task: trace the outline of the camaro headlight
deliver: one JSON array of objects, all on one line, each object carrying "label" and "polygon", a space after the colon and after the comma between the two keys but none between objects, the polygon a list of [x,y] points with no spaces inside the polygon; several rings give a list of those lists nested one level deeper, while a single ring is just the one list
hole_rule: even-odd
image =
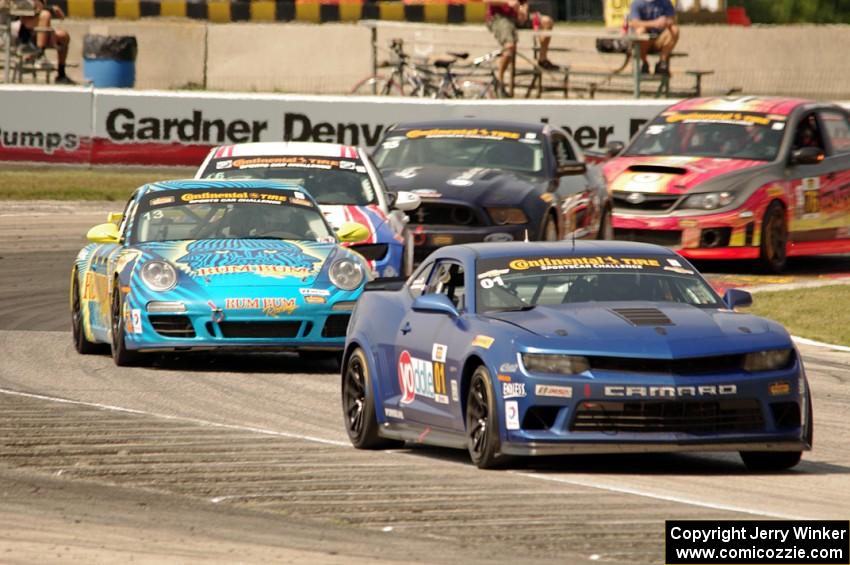
[{"label": "camaro headlight", "polygon": [[349,291],[355,289],[360,286],[364,279],[364,274],[362,266],[357,262],[349,258],[345,258],[336,261],[332,264],[329,270],[330,281],[338,288]]},{"label": "camaro headlight", "polygon": [[769,350],[746,354],[743,369],[748,372],[770,371],[780,369],[787,366],[791,358],[792,350],[788,349],[783,349],[779,350]]},{"label": "camaro headlight", "polygon": [[518,224],[524,224],[528,223],[528,219],[523,210],[516,208],[486,208],[487,212],[495,224],[499,225]]},{"label": "camaro headlight", "polygon": [[552,354],[522,353],[522,361],[527,371],[532,372],[559,374],[578,374],[589,369],[589,363],[587,357],[568,355]]},{"label": "camaro headlight", "polygon": [[159,260],[154,260],[146,263],[141,270],[141,276],[142,280],[151,290],[158,291],[166,291],[174,288],[177,282],[177,274],[175,270],[169,263]]},{"label": "camaro headlight", "polygon": [[683,208],[708,210],[712,210],[727,206],[733,202],[734,198],[734,194],[730,192],[713,192],[711,193],[703,193],[690,195],[684,200],[681,206]]}]

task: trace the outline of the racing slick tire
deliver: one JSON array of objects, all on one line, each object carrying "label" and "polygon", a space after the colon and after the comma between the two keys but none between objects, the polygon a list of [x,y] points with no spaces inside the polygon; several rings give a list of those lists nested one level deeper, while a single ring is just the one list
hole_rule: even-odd
[{"label": "racing slick tire", "polygon": [[111,353],[114,361],[117,366],[137,366],[142,364],[143,355],[135,351],[126,348],[125,337],[125,325],[122,314],[124,305],[124,301],[121,295],[120,288],[116,285],[113,290],[111,304],[111,315],[110,319],[112,339],[111,342]]},{"label": "racing slick tire", "polygon": [[539,241],[555,241],[559,240],[557,223],[551,214],[547,212],[541,227]]},{"label": "racing slick tire", "polygon": [[606,206],[600,219],[599,229],[597,235],[597,239],[602,240],[614,240],[614,234],[611,208]]},{"label": "racing slick tire", "polygon": [[766,271],[772,273],[779,273],[783,271],[787,261],[788,228],[784,206],[779,202],[774,200],[768,207],[763,217],[759,261],[762,268]]},{"label": "racing slick tire", "polygon": [[479,366],[474,372],[470,381],[466,407],[466,425],[467,447],[472,461],[479,469],[490,469],[502,467],[508,462],[508,458],[500,453],[500,444],[498,418],[490,373],[485,366]]},{"label": "racing slick tire", "polygon": [[359,449],[369,449],[373,450],[394,448],[403,446],[404,442],[379,437],[379,426],[376,416],[376,409],[369,366],[362,349],[358,348],[351,353],[342,372],[342,406],[347,432],[352,445]]},{"label": "racing slick tire", "polygon": [[104,349],[103,345],[88,340],[85,335],[85,331],[83,325],[83,321],[78,272],[74,270],[71,283],[71,311],[72,335],[76,351],[81,354],[88,354],[99,353]]},{"label": "racing slick tire", "polygon": [[[743,451],[739,454],[745,465],[751,471],[758,471],[771,472],[780,471],[792,468],[800,462],[802,455],[802,451],[757,452],[749,452]],[[807,409],[806,434],[805,441],[809,446],[813,446],[813,418],[811,398],[809,397],[807,404]]]}]

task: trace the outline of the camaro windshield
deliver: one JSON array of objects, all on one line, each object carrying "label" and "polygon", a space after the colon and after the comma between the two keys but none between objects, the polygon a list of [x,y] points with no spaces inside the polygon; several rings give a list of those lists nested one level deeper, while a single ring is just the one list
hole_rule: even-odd
[{"label": "camaro windshield", "polygon": [[539,305],[557,305],[577,303],[617,301],[622,302],[671,302],[688,304],[699,307],[717,308],[725,307],[714,291],[686,264],[676,258],[644,256],[591,256],[557,257],[503,258],[477,261],[477,309],[480,313],[529,309]]},{"label": "camaro windshield", "polygon": [[542,139],[535,133],[506,132],[473,128],[467,129],[449,130],[445,129],[411,130],[396,136],[389,137],[380,145],[375,154],[375,161],[379,168],[399,170],[411,167],[428,166],[439,166],[463,168],[493,168],[514,170],[538,176],[544,171],[544,153]]},{"label": "camaro windshield", "polygon": [[210,161],[202,176],[211,179],[265,179],[280,180],[303,187],[320,205],[347,205],[364,206],[378,203],[376,192],[364,166],[358,161],[324,157],[278,156],[261,156],[257,157],[220,159]]},{"label": "camaro windshield", "polygon": [[691,111],[672,111],[663,113],[652,121],[624,152],[624,156],[688,156],[773,161],[777,156],[786,125],[785,116],[747,112]]},{"label": "camaro windshield", "polygon": [[233,239],[283,239],[331,242],[336,240],[318,208],[299,191],[241,188],[237,189],[229,188],[225,190],[207,189],[153,192],[143,196],[136,211],[134,224],[131,229],[131,240],[137,243],[176,240]]}]

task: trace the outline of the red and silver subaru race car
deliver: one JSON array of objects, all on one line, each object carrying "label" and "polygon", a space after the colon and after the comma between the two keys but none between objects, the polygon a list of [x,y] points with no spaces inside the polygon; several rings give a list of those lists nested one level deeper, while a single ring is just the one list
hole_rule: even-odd
[{"label": "red and silver subaru race car", "polygon": [[758,259],[765,269],[775,272],[783,270],[788,256],[850,252],[850,117],[844,108],[831,104],[788,98],[743,97],[690,99],[671,106],[647,124],[622,152],[605,164],[604,171],[613,198],[615,238],[667,245],[689,259]]}]

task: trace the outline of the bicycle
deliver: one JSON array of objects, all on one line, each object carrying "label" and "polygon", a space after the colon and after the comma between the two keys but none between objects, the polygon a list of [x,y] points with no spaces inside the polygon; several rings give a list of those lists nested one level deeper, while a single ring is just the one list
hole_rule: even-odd
[{"label": "bicycle", "polygon": [[503,85],[499,80],[492,66],[488,66],[486,70],[489,80],[477,80],[473,77],[480,75],[480,71],[483,65],[501,56],[501,48],[474,59],[469,66],[472,72],[460,75],[452,71],[453,64],[468,58],[468,53],[460,53],[450,52],[451,59],[438,59],[434,64],[438,69],[442,69],[440,82],[433,92],[431,96],[438,99],[452,98],[479,99],[508,97]]},{"label": "bicycle", "polygon": [[390,50],[393,58],[391,62],[385,63],[381,66],[393,68],[389,76],[378,74],[367,77],[355,84],[350,91],[350,94],[363,95],[427,96],[431,91],[430,80],[424,76],[425,70],[410,62],[410,57],[405,53],[402,39],[392,39],[390,43]]}]

